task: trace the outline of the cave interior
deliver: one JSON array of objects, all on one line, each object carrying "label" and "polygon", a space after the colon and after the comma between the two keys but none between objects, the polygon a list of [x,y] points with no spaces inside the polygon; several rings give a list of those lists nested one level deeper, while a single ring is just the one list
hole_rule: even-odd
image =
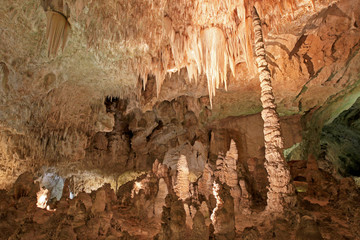
[{"label": "cave interior", "polygon": [[360,0],[180,0],[176,1],[164,0],[4,0],[0,7],[0,240],[56,239],[149,239],[166,240],[199,239],[360,240]]}]

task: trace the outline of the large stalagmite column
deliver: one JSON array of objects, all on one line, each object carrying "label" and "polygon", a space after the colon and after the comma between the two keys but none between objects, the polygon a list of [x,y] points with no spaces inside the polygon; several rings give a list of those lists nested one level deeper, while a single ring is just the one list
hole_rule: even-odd
[{"label": "large stalagmite column", "polygon": [[189,190],[189,183],[190,185],[189,176],[189,170],[186,157],[187,156],[181,155],[178,161],[177,166],[177,173],[176,178],[175,191],[179,198],[184,201],[189,197],[190,197]]},{"label": "large stalagmite column", "polygon": [[279,117],[276,111],[276,106],[271,84],[271,75],[266,58],[261,25],[261,21],[255,7],[254,7],[252,12],[253,18],[253,24],[255,36],[255,47],[256,61],[258,69],[261,89],[261,100],[263,109],[261,114],[264,121],[264,131],[265,153],[265,167],[268,173],[269,186],[267,196],[267,210],[273,212],[282,212],[286,206],[293,205],[296,201],[294,189],[290,181],[290,172],[283,155],[283,140],[281,134]]}]

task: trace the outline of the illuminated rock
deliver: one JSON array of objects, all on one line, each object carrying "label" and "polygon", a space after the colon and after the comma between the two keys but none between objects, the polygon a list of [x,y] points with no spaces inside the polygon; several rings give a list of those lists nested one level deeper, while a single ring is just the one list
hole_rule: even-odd
[{"label": "illuminated rock", "polygon": [[220,182],[227,184],[230,188],[231,195],[234,199],[234,203],[235,211],[239,211],[240,202],[241,196],[241,190],[239,184],[237,169],[238,153],[234,140],[231,140],[229,152],[228,150],[224,158],[220,153],[216,163],[217,169],[214,173],[215,177],[219,178]]},{"label": "illuminated rock", "polygon": [[198,182],[198,189],[199,193],[203,195],[208,199],[210,194],[212,194],[213,180],[213,172],[209,165],[207,164],[206,164],[202,175]]},{"label": "illuminated rock", "polygon": [[174,189],[179,198],[183,200],[183,201],[190,197],[190,191],[189,187],[190,183],[189,178],[189,171],[186,157],[183,155],[181,155],[178,161],[177,166],[177,171],[176,180],[175,184]]},{"label": "illuminated rock", "polygon": [[166,184],[164,180],[164,179],[161,178],[159,181],[159,189],[155,200],[154,207],[154,216],[156,217],[160,217],[162,212],[163,207],[165,204],[165,199],[168,193],[167,185]]},{"label": "illuminated rock", "polygon": [[214,228],[214,233],[216,238],[233,239],[235,238],[235,219],[234,206],[234,202],[233,198],[230,193],[230,188],[225,184],[218,183],[214,182],[214,195],[216,199],[216,206],[213,210],[211,217]]},{"label": "illuminated rock", "polygon": [[49,195],[50,195],[48,190],[44,188],[41,188],[39,192],[37,194],[37,207],[44,209],[47,207],[47,203]]}]

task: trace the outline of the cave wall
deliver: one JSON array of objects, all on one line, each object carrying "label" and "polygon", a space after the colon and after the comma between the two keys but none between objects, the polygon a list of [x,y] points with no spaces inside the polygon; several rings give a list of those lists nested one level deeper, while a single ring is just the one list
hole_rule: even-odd
[{"label": "cave wall", "polygon": [[353,176],[359,177],[360,175],[359,149],[360,145],[360,130],[359,126],[360,116],[360,100],[358,99],[350,108],[344,111],[329,124],[326,124],[322,129],[320,140],[320,144],[321,150],[319,162],[321,168],[326,170],[335,174],[339,174],[344,177]]},{"label": "cave wall", "polygon": [[[107,133],[99,132],[92,138],[90,146],[87,150],[86,163],[95,168],[107,168],[121,172],[128,170],[149,170],[156,158],[174,169],[177,161],[182,153],[188,158],[190,170],[201,172],[209,156],[209,162],[214,165],[219,153],[225,153],[229,148],[231,139],[235,140],[240,155],[239,160],[244,163],[248,158],[264,159],[263,124],[260,114],[238,117],[231,117],[213,122],[208,122],[211,115],[208,105],[200,99],[182,96],[171,101],[158,102],[151,111],[142,112],[138,108],[126,113],[126,108],[118,107],[126,100],[118,99],[111,103],[113,107],[110,111],[114,111],[115,123],[113,131]],[[295,115],[281,118],[281,124],[284,136],[286,148],[301,142],[301,133],[300,116]],[[209,113],[205,120],[202,115],[205,110]]]},{"label": "cave wall", "polygon": [[[87,98],[88,90],[86,87],[78,86],[76,87],[65,84],[53,90],[47,89],[42,86],[38,86],[36,91],[30,88],[26,89],[26,85],[20,86],[16,89],[12,89],[10,94],[5,95],[1,99],[3,106],[1,117],[2,122],[0,131],[1,147],[1,169],[0,178],[3,179],[0,186],[4,187],[15,180],[18,175],[27,170],[35,171],[39,169],[43,166],[52,166],[66,163],[69,169],[73,167],[69,165],[77,165],[80,159],[85,158],[85,150],[88,145],[88,138],[98,131],[106,131],[112,128],[114,118],[106,113],[106,108],[102,100]],[[45,75],[44,82],[49,76]],[[23,94],[17,95],[19,92],[23,92]]]}]

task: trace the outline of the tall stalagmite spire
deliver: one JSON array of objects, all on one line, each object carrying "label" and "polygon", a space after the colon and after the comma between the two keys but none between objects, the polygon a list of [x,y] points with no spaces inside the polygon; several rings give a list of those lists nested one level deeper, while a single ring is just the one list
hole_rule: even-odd
[{"label": "tall stalagmite spire", "polygon": [[272,89],[271,82],[271,75],[266,58],[260,18],[255,7],[252,10],[254,33],[255,33],[255,47],[256,61],[258,69],[261,89],[261,100],[263,109],[261,114],[264,121],[264,131],[265,153],[265,167],[268,173],[269,185],[267,196],[267,210],[273,212],[282,212],[285,207],[295,203],[294,188],[290,181],[290,172],[283,155],[283,141],[281,133],[279,118],[276,108],[275,100]]}]

